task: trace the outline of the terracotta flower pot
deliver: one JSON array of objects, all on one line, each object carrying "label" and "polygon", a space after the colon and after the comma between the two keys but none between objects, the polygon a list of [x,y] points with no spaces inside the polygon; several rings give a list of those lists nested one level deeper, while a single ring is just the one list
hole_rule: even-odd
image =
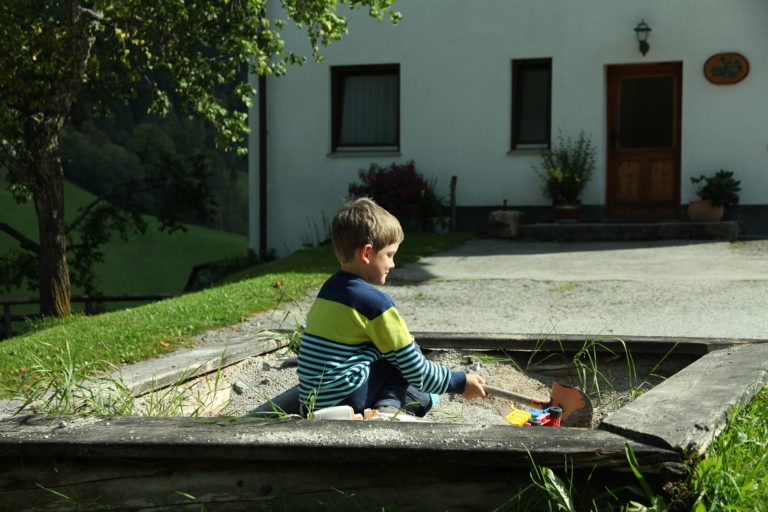
[{"label": "terracotta flower pot", "polygon": [[689,203],[688,210],[688,216],[691,221],[704,222],[720,221],[724,213],[724,206],[713,206],[709,200],[694,200]]}]

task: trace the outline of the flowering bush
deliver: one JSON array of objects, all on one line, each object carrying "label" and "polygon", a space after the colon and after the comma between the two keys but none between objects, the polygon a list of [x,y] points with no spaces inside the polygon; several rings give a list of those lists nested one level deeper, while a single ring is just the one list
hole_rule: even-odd
[{"label": "flowering bush", "polygon": [[542,153],[542,160],[540,166],[533,167],[544,182],[540,186],[545,195],[555,201],[565,200],[574,201],[579,199],[590,178],[595,166],[595,149],[589,136],[583,130],[575,141],[569,137],[564,137],[560,133],[557,142],[551,149]]},{"label": "flowering bush", "polygon": [[392,164],[385,168],[372,163],[367,172],[363,170],[358,171],[361,183],[353,183],[349,185],[348,193],[351,198],[364,197],[369,197],[395,216],[402,222],[410,219],[423,217],[430,206],[439,201],[434,194],[434,187],[417,172],[413,160],[403,164]]}]

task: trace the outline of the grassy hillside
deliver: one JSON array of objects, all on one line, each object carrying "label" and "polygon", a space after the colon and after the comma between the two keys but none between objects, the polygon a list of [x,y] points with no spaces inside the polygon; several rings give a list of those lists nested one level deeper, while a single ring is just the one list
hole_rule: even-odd
[{"label": "grassy hillside", "polygon": [[[170,235],[157,231],[155,219],[150,219],[150,228],[144,236],[138,234],[126,243],[118,238],[111,241],[105,248],[105,262],[96,268],[98,279],[97,287],[103,294],[170,293],[181,292],[192,267],[202,262],[246,254],[248,246],[247,237],[189,225],[187,232]],[[0,221],[5,222],[32,239],[37,240],[37,222],[34,207],[31,202],[21,205],[16,204],[4,183],[0,179]],[[78,207],[89,203],[94,198],[90,193],[70,183],[65,183],[66,219],[71,220],[76,216]],[[0,231],[0,254],[17,245],[14,239]],[[2,293],[0,297],[24,297],[37,295],[26,288],[9,293]],[[73,294],[78,294],[81,290],[73,289]],[[14,314],[24,311],[14,308]]]}]

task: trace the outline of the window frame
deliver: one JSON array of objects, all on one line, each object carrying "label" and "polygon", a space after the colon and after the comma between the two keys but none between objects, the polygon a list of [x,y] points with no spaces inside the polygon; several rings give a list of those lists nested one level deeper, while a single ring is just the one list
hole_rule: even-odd
[{"label": "window frame", "polygon": [[[511,63],[512,69],[511,106],[511,131],[510,146],[511,150],[549,149],[551,145],[551,117],[552,95],[552,58],[535,58],[533,59],[513,59]],[[522,97],[523,91],[520,85],[520,81],[525,71],[530,70],[543,70],[547,70],[547,96],[545,108],[545,138],[540,140],[521,140],[520,136],[521,112],[519,105],[525,101]]]},{"label": "window frame", "polygon": [[[401,121],[400,108],[400,64],[370,64],[366,65],[351,65],[331,66],[331,153],[344,152],[389,151],[396,152],[400,150],[400,125]],[[344,95],[344,79],[349,76],[373,76],[376,75],[395,75],[397,92],[393,107],[396,118],[394,140],[389,141],[366,143],[344,143],[341,139],[342,107]]]}]

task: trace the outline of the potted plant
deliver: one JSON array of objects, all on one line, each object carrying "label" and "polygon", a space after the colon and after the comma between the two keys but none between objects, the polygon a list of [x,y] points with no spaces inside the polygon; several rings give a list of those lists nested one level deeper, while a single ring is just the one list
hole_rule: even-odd
[{"label": "potted plant", "polygon": [[560,132],[556,144],[541,154],[542,162],[533,168],[544,182],[539,186],[544,194],[552,200],[555,217],[556,221],[577,221],[580,213],[581,195],[590,179],[595,166],[595,157],[596,151],[589,136],[582,130],[575,140],[570,137],[564,137]]},{"label": "potted plant", "polygon": [[690,201],[688,208],[688,216],[691,221],[718,221],[723,217],[725,207],[737,205],[739,200],[740,181],[733,178],[733,172],[722,169],[712,176],[701,175],[690,179],[695,188],[696,194],[701,199]]}]

